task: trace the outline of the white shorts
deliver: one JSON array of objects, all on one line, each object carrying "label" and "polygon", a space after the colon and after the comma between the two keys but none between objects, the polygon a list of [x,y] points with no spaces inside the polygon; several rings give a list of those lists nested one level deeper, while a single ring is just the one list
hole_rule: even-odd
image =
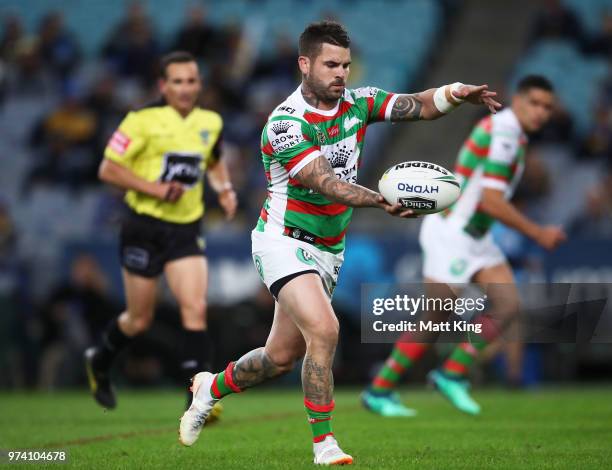
[{"label": "white shorts", "polygon": [[423,275],[436,281],[447,283],[468,283],[476,273],[482,269],[506,263],[506,258],[494,241],[491,233],[487,233],[483,238],[477,239],[464,232],[462,227],[463,223],[456,220],[448,220],[437,214],[425,216],[421,227],[419,240],[423,253]]},{"label": "white shorts", "polygon": [[343,262],[343,252],[336,254],[325,252],[308,243],[282,235],[252,230],[252,254],[254,263],[261,278],[275,298],[287,277],[306,272],[314,272],[320,275],[325,290],[330,300],[336,286],[340,268]]}]

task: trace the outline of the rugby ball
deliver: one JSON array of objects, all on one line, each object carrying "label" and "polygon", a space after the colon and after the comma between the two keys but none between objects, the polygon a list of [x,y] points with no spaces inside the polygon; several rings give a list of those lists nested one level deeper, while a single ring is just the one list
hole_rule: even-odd
[{"label": "rugby ball", "polygon": [[447,208],[457,200],[460,194],[460,185],[452,172],[436,164],[420,161],[407,161],[393,166],[384,172],[378,184],[379,191],[388,203],[393,204],[399,203],[407,209],[411,209],[418,214],[429,214],[439,212]]}]

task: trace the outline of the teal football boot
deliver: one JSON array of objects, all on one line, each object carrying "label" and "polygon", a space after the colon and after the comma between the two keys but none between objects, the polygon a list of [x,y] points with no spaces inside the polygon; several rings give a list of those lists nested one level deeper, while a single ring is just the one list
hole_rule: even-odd
[{"label": "teal football boot", "polygon": [[481,408],[479,404],[470,396],[469,391],[470,386],[468,381],[459,379],[451,378],[438,370],[433,370],[428,375],[428,381],[446,398],[458,409],[463,412],[472,415],[476,415],[480,414]]},{"label": "teal football boot", "polygon": [[377,394],[368,389],[361,393],[361,400],[364,407],[374,413],[384,417],[412,417],[417,414],[416,410],[408,408],[402,404],[397,393],[393,392],[386,394]]}]

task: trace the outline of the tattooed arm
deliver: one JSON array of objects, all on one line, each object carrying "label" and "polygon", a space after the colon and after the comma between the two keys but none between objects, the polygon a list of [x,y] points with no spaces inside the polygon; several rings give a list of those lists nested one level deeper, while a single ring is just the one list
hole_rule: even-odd
[{"label": "tattooed arm", "polygon": [[359,185],[346,182],[337,178],[332,168],[327,159],[323,156],[319,156],[297,173],[296,178],[301,184],[333,201],[353,207],[378,207],[382,205],[378,202],[379,194],[364,187]]},{"label": "tattooed arm", "polygon": [[390,214],[402,217],[409,217],[413,216],[413,211],[404,209],[399,205],[389,205],[380,194],[376,192],[357,184],[350,183],[337,178],[330,164],[324,156],[319,156],[299,171],[295,177],[302,185],[324,196],[329,200],[352,207],[375,207],[383,209]]},{"label": "tattooed arm", "polygon": [[393,105],[391,112],[390,120],[393,122],[405,121],[428,120],[436,119],[444,115],[434,106],[433,96],[436,89],[432,88],[419,93],[411,94],[400,94]]}]

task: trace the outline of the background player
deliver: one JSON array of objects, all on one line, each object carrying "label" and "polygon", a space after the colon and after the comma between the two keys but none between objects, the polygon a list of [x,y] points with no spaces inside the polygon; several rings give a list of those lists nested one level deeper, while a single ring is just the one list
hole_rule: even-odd
[{"label": "background player", "polygon": [[[472,281],[487,287],[487,293],[490,309],[476,321],[482,324],[483,334],[470,336],[471,342],[459,344],[440,368],[430,373],[429,378],[440,392],[459,409],[469,414],[478,414],[481,408],[468,393],[469,385],[466,379],[469,369],[478,353],[497,337],[518,310],[518,294],[510,266],[490,234],[491,225],[497,220],[529,237],[547,250],[552,250],[566,239],[563,229],[556,226],[541,226],[526,217],[509,201],[522,175],[527,141],[526,133],[539,131],[550,118],[554,103],[553,85],[542,76],[527,76],[519,82],[510,107],[495,115],[489,115],[478,123],[461,149],[454,172],[462,181],[462,193],[458,201],[444,212],[425,217],[419,234],[424,258],[423,271],[429,294],[433,297],[453,296],[451,289],[438,283],[467,283]],[[391,355],[370,386],[362,395],[363,404],[373,412],[386,416],[413,416],[415,411],[402,406],[394,388],[407,369],[422,356],[432,338],[407,333],[398,340]]]},{"label": "background player", "polygon": [[204,212],[203,195],[205,170],[212,188],[219,194],[219,201],[228,218],[232,218],[236,210],[237,200],[221,156],[222,119],[217,113],[197,107],[201,84],[197,63],[192,55],[184,52],[173,52],[162,59],[159,86],[163,99],[138,111],[130,112],[110,139],[98,173],[102,180],[126,190],[125,201],[129,209],[121,227],[120,254],[126,301],[126,310],[110,323],[97,346],[89,348],[85,353],[88,376],[92,393],[97,402],[106,408],[115,408],[116,401],[109,377],[111,365],[119,352],[132,338],[148,329],[153,319],[159,276],[164,272],[171,292],[178,301],[184,330],[180,348],[181,365],[186,381],[208,364],[211,346],[206,323],[207,264],[203,252],[204,247],[200,232],[200,223]]},{"label": "background player", "polygon": [[367,124],[379,121],[404,121],[438,118],[464,101],[487,105],[492,112],[499,106],[486,86],[453,84],[411,95],[389,93],[372,87],[349,90],[345,88],[351,60],[349,35],[339,23],[325,21],[309,25],[300,37],[298,62],[302,78],[301,86],[272,112],[262,134],[261,147],[269,194],[252,237],[254,261],[260,275],[276,300],[273,325],[265,346],[248,353],[216,375],[205,372],[195,376],[193,404],[181,419],[180,438],[183,444],[192,445],[197,438],[212,406],[224,395],[240,391],[287,372],[303,357],[302,378],[306,410],[312,429],[316,464],[352,463],[352,458],[340,449],[332,433],[330,421],[334,405],[331,367],[337,342],[339,326],[330,302],[342,262],[346,230],[354,207],[376,207],[396,216],[409,217],[412,212],[386,203],[380,194],[355,184]]}]

